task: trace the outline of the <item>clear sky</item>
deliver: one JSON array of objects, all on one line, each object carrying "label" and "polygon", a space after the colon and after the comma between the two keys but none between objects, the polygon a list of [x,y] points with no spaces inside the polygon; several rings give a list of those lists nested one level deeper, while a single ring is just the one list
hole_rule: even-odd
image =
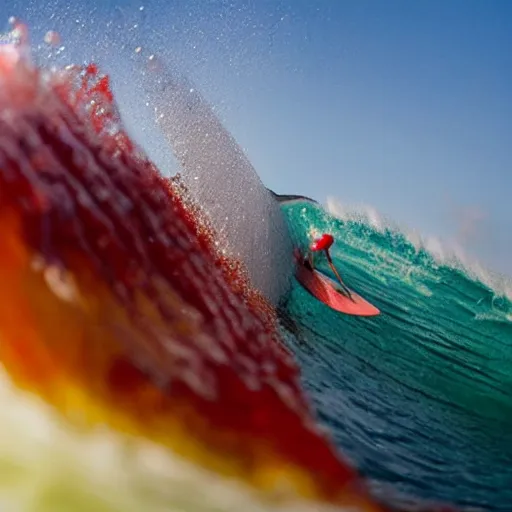
[{"label": "clear sky", "polygon": [[243,146],[265,184],[279,192],[308,194],[323,202],[332,195],[344,203],[372,205],[392,219],[425,233],[463,239],[469,250],[496,269],[512,274],[511,194],[512,190],[512,1],[459,0],[375,1],[312,0],[204,1],[171,0],[79,3],[53,1],[43,8],[36,2],[0,2],[1,12],[26,19],[34,29],[34,39],[50,28],[62,31],[67,56],[86,59],[96,54],[115,70],[123,108],[136,120],[133,130],[148,150],[162,160],[154,139],[144,127],[146,120],[136,107],[137,97],[130,96],[130,63],[109,52],[109,37],[125,38],[129,46],[138,43],[178,62],[193,78],[209,100],[217,106],[225,124]]}]

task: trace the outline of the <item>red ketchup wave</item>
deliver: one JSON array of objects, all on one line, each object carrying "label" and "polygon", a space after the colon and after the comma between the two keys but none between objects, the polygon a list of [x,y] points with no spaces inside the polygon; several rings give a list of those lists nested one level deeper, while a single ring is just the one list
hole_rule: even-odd
[{"label": "red ketchup wave", "polygon": [[[380,510],[366,494],[355,471],[339,456],[329,438],[317,426],[301,388],[297,366],[278,338],[274,312],[262,296],[251,289],[242,265],[219,254],[215,246],[215,234],[178,180],[165,179],[123,131],[107,75],[101,75],[95,65],[49,73],[7,52],[0,56],[0,218],[5,229],[0,237],[0,264],[13,288],[0,296],[0,335],[6,342],[0,352],[3,364],[17,384],[52,402],[64,415],[76,405],[62,398],[66,381],[82,388],[88,403],[104,409],[106,423],[171,446],[188,454],[215,468],[268,488],[285,478],[304,496],[357,506],[359,510]],[[40,287],[41,268],[71,276],[83,299],[70,306],[54,300],[54,289]],[[1,312],[8,300],[25,314],[18,320]],[[58,321],[71,333],[62,341]],[[56,318],[50,325],[43,318]]]}]

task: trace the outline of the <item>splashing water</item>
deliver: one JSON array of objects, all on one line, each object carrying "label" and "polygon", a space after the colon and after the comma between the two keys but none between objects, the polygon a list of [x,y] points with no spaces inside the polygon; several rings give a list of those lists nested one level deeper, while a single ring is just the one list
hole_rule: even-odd
[{"label": "splashing water", "polygon": [[219,236],[218,244],[228,254],[243,261],[247,268],[253,285],[275,304],[288,292],[293,268],[293,248],[286,224],[278,204],[264,185],[242,150],[220,122],[212,109],[189,80],[168,68],[151,55],[152,70],[146,88],[158,122],[183,170],[182,178],[187,188],[208,216]]}]

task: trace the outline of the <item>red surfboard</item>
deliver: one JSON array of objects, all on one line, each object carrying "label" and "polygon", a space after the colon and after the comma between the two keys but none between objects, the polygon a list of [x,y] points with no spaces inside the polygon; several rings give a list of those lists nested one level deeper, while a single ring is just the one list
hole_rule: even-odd
[{"label": "red surfboard", "polygon": [[345,314],[359,316],[375,316],[380,314],[379,310],[363,298],[351,290],[351,298],[347,297],[341,290],[339,285],[327,276],[316,270],[311,270],[300,262],[297,266],[296,277],[300,284],[313,296],[328,306],[337,311]]}]

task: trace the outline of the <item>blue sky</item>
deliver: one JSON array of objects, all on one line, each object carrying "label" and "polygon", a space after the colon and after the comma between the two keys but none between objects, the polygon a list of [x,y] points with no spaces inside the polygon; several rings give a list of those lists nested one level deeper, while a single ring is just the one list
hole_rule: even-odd
[{"label": "blue sky", "polygon": [[51,28],[63,32],[66,58],[100,60],[112,71],[122,107],[137,138],[164,168],[169,158],[149,127],[150,119],[131,92],[130,63],[121,53],[108,50],[113,40],[124,40],[129,48],[138,44],[180,64],[193,78],[208,99],[216,105],[223,120],[246,151],[265,184],[279,192],[304,193],[323,201],[331,195],[343,202],[370,204],[391,218],[423,232],[450,238],[463,236],[469,250],[496,269],[512,273],[508,255],[512,247],[511,213],[512,169],[512,1],[367,1],[303,0],[271,1],[151,1],[101,2],[80,4],[53,2],[42,8],[35,1],[0,4],[6,18],[13,13],[30,22],[35,40]]}]

